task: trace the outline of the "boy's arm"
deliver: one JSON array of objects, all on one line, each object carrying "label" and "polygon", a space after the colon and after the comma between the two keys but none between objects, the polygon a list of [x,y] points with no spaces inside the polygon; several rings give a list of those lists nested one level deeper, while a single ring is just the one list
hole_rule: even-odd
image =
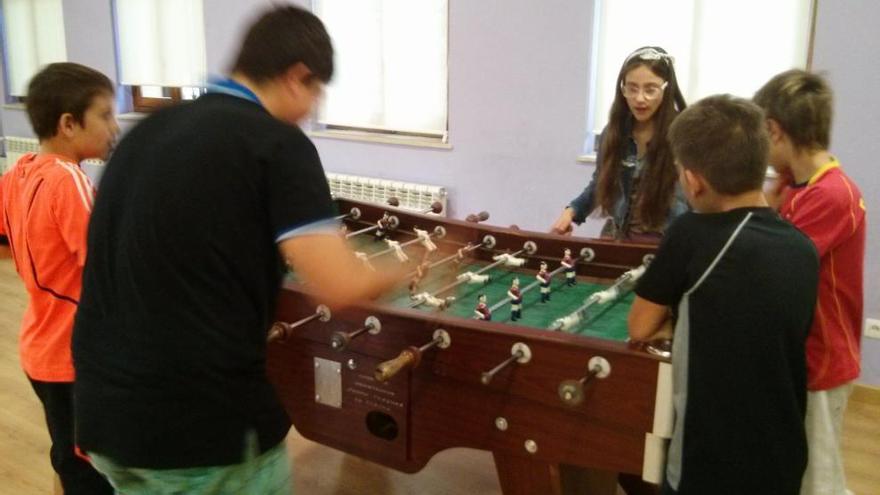
[{"label": "boy's arm", "polygon": [[88,177],[79,169],[71,167],[68,174],[58,181],[53,197],[52,212],[59,229],[62,239],[80,267],[84,266],[86,257],[88,222],[91,214],[94,198],[94,189]]},{"label": "boy's arm", "polygon": [[[864,220],[865,212],[864,201],[853,186],[847,182],[846,186],[850,190],[845,195],[831,196],[828,190],[815,188],[805,191],[792,210],[788,220],[812,240],[821,259],[829,251],[853,235]],[[847,181],[842,176],[840,180]]]},{"label": "boy's arm", "polygon": [[672,322],[670,308],[678,304],[686,288],[687,278],[687,264],[691,257],[690,238],[694,235],[691,231],[694,217],[692,213],[686,213],[674,220],[667,230],[655,257],[644,274],[639,280],[635,290],[636,296],[628,317],[628,327],[631,340],[651,340],[664,337],[671,332]]},{"label": "boy's arm", "polygon": [[637,295],[631,307],[628,319],[628,324],[630,339],[638,341],[647,341],[663,337],[667,337],[666,333],[671,333],[671,318],[669,306],[654,303]]},{"label": "boy's arm", "polygon": [[399,263],[393,270],[378,267],[373,271],[357,258],[345,239],[339,235],[338,222],[332,219],[336,211],[319,157],[313,144],[301,132],[282,137],[265,161],[265,198],[270,224],[275,232],[275,241],[283,257],[321,301],[333,306],[344,306],[375,297],[403,279]]},{"label": "boy's arm", "polygon": [[5,217],[3,195],[3,183],[2,176],[0,176],[0,259],[3,259],[11,257],[11,252],[5,230],[5,223],[2,219]]},{"label": "boy's arm", "polygon": [[404,274],[398,269],[387,269],[371,270],[358,260],[348,246],[345,240],[334,234],[315,233],[301,235],[284,240],[279,245],[282,256],[295,271],[314,291],[318,299],[332,307],[343,307],[374,298],[392,288],[394,284],[402,280]]}]

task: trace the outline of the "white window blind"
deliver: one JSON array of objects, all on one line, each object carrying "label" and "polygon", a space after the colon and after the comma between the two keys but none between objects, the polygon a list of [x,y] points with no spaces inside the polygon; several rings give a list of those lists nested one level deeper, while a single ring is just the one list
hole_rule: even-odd
[{"label": "white window blind", "polygon": [[65,41],[62,0],[2,0],[5,35],[5,48],[8,91],[11,96],[26,96],[28,83],[35,73],[43,66],[49,63],[67,61]]},{"label": "white window blind", "polygon": [[385,131],[398,131],[445,136],[447,126],[447,0],[314,0],[314,12],[321,18],[333,40],[335,56],[334,78],[326,91],[319,114],[319,122],[324,125],[352,127]]},{"label": "white window blind", "polygon": [[126,85],[181,86],[203,86],[206,76],[206,63],[203,7],[202,0],[116,0],[116,22],[121,83]]},{"label": "white window blind", "polygon": [[593,85],[595,92],[591,112],[592,130],[598,134],[604,126],[616,91],[616,78],[626,56],[640,46],[660,46],[673,56],[679,85],[687,102],[691,103],[711,94],[726,93],[748,98],[775,74],[793,68],[804,68],[807,63],[813,1],[809,0],[677,0],[597,0],[596,9],[598,31],[594,37],[596,62]]}]

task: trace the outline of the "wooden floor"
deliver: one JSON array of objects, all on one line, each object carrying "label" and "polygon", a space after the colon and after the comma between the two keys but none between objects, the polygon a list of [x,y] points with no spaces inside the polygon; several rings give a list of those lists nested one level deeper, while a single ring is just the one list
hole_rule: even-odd
[{"label": "wooden floor", "polygon": [[[402,474],[308,441],[292,431],[288,440],[293,461],[297,495],[501,495],[490,453],[467,449],[454,449],[437,455],[424,470],[414,475]],[[18,326],[25,306],[25,293],[9,260],[0,260],[0,495],[39,495],[52,493],[53,475],[48,459],[49,444],[41,408],[19,366],[17,343]],[[880,495],[880,401],[857,392],[850,402],[845,424],[844,447],[850,489],[857,495]]]}]

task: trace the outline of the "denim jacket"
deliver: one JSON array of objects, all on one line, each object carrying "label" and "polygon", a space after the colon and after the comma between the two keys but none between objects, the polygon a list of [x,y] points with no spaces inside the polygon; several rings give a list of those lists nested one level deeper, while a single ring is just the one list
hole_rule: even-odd
[{"label": "denim jacket", "polygon": [[[625,232],[630,213],[633,179],[638,168],[637,144],[628,130],[625,144],[626,148],[623,158],[623,165],[620,171],[620,189],[611,211],[611,216],[616,232]],[[571,201],[569,205],[574,212],[573,221],[578,224],[583,223],[588,215],[598,206],[595,201],[596,195],[596,188],[599,169],[603,164],[603,158],[600,145],[596,160],[596,166],[590,181],[581,194]],[[663,226],[664,230],[674,219],[690,209],[680,184],[676,181],[673,201],[669,209],[666,225]],[[604,130],[597,143],[602,141],[605,132]]]}]

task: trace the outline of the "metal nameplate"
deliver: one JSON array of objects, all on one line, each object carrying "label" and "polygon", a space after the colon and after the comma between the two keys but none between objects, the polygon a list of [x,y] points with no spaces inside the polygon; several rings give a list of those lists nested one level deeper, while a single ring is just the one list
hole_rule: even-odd
[{"label": "metal nameplate", "polygon": [[340,362],[314,357],[315,385],[315,402],[336,408],[342,408],[342,365]]}]

